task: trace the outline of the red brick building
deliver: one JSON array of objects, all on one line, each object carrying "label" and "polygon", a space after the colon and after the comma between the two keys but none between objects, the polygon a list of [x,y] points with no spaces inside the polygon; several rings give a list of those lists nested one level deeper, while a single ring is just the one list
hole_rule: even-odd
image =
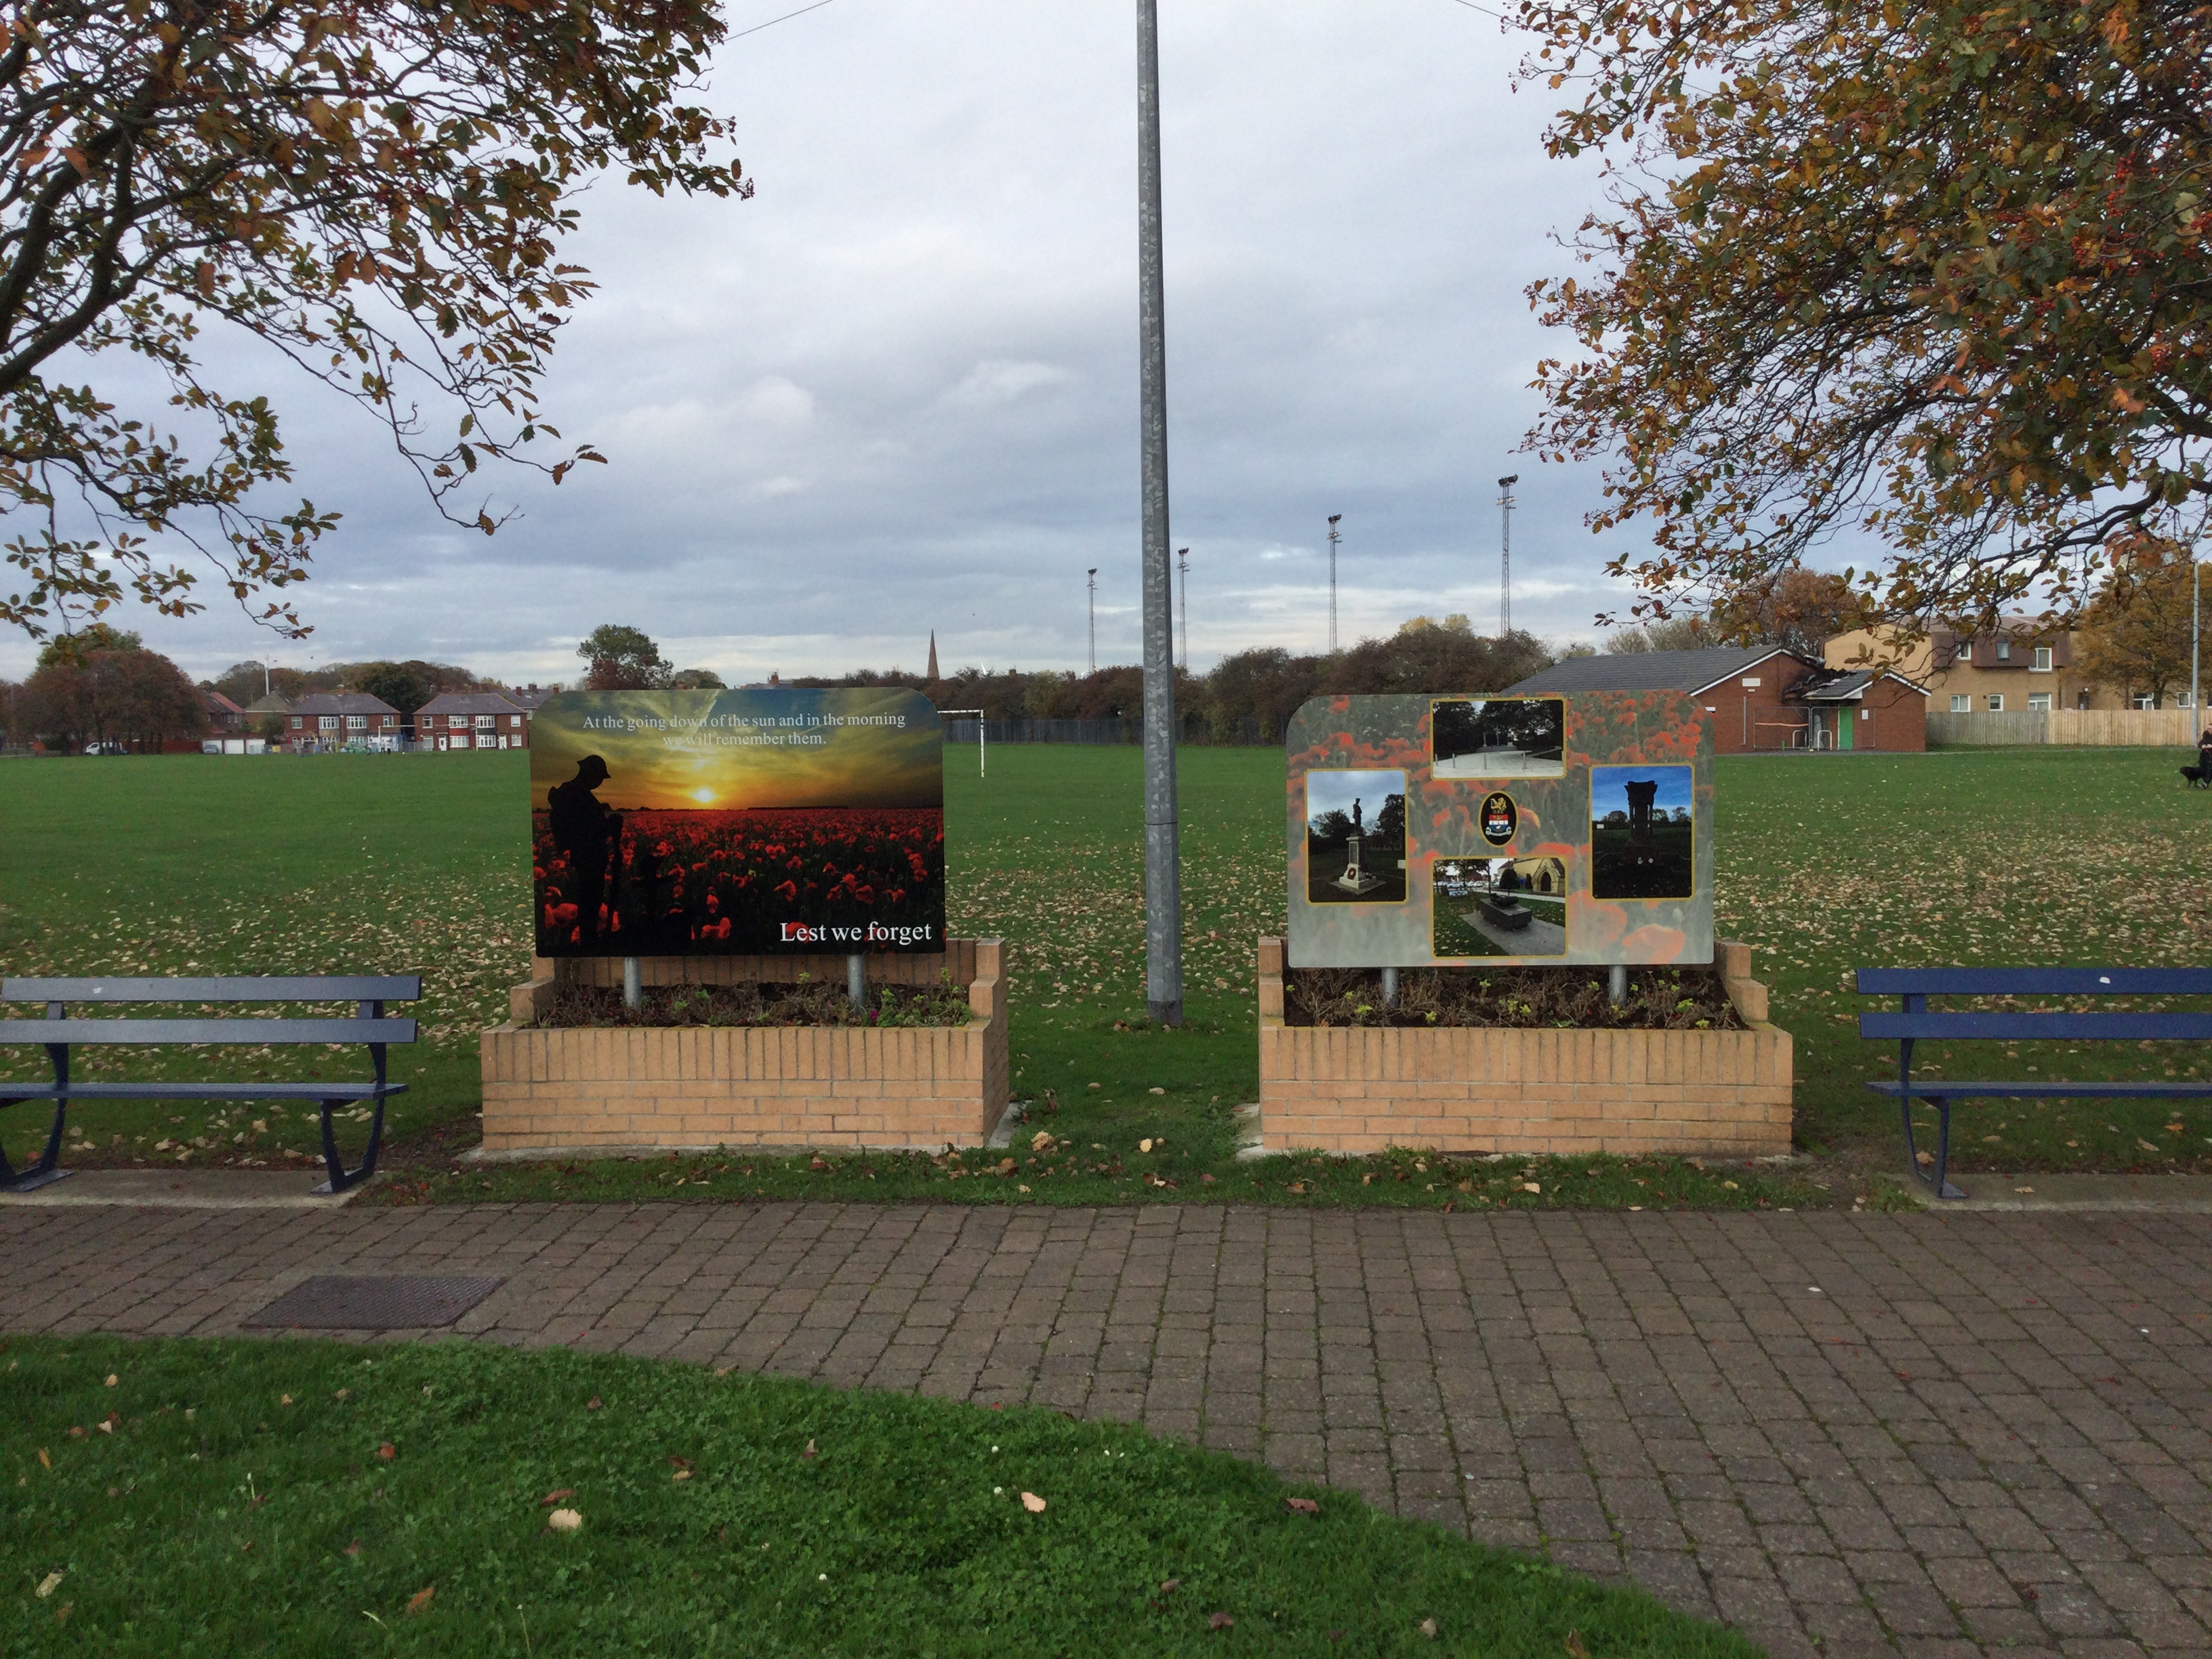
[{"label": "red brick building", "polygon": [[505,693],[494,691],[444,692],[416,711],[416,740],[424,748],[436,750],[527,749],[531,711]]},{"label": "red brick building", "polygon": [[380,699],[365,693],[338,692],[308,694],[293,706],[286,720],[285,749],[291,753],[319,753],[356,750],[396,750],[400,735],[400,713]]},{"label": "red brick building", "polygon": [[1508,689],[1515,694],[1670,690],[1696,696],[1711,718],[1716,754],[1767,751],[1869,750],[1917,752],[1925,750],[1926,693],[1896,674],[1865,671],[1838,672],[1778,647],[1716,647],[1703,650],[1607,654],[1566,659]]}]

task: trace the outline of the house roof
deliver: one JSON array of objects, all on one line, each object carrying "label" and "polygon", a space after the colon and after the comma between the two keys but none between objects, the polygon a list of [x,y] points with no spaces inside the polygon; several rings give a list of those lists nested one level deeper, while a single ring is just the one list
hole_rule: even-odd
[{"label": "house roof", "polygon": [[291,704],[280,695],[270,692],[245,706],[242,712],[250,714],[266,715],[270,714],[283,715],[291,712]]},{"label": "house roof", "polygon": [[534,712],[545,700],[556,694],[557,687],[540,687],[533,684],[526,687],[508,687],[504,694],[510,700],[526,710]]},{"label": "house roof", "polygon": [[1930,695],[1926,689],[1890,671],[1859,670],[1841,672],[1834,676],[1801,684],[1796,690],[1795,696],[1803,702],[1825,704],[1861,701],[1867,688],[1878,679],[1888,678],[1925,697]]},{"label": "house roof", "polygon": [[425,714],[442,715],[510,714],[525,711],[523,707],[503,693],[494,691],[442,692],[416,711],[418,716]]},{"label": "house roof", "polygon": [[290,713],[301,715],[363,714],[396,714],[399,712],[380,698],[366,693],[337,692],[309,694],[291,707]]},{"label": "house roof", "polygon": [[245,711],[222,692],[210,689],[202,690],[204,702],[210,713],[217,714],[240,714]]},{"label": "house roof", "polygon": [[1714,647],[1698,650],[1606,654],[1566,659],[1506,689],[1510,694],[1670,690],[1695,694],[1778,656],[1802,665],[1804,659],[1781,647]]}]

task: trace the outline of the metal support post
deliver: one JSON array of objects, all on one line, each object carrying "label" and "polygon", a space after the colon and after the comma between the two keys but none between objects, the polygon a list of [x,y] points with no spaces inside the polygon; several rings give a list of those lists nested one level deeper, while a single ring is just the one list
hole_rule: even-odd
[{"label": "metal support post", "polygon": [[855,1009],[866,1009],[865,968],[866,961],[864,954],[850,952],[847,957],[847,975],[848,997]]},{"label": "metal support post", "polygon": [[1385,967],[1381,969],[1382,1004],[1387,1007],[1395,1007],[1399,994],[1399,969],[1395,967]]},{"label": "metal support post", "polygon": [[623,1002],[626,1008],[634,1010],[641,1006],[642,997],[641,959],[632,956],[623,957]]},{"label": "metal support post", "polygon": [[1146,916],[1148,1013],[1158,1024],[1180,1026],[1183,1019],[1172,602],[1170,536],[1157,0],[1138,0],[1139,167],[1139,294],[1141,406],[1140,420],[1144,659],[1143,695],[1146,825]]},{"label": "metal support post", "polygon": [[1615,1006],[1622,1005],[1626,1000],[1628,988],[1627,969],[1626,965],[1615,964],[1609,968],[1608,986],[1609,1000]]}]

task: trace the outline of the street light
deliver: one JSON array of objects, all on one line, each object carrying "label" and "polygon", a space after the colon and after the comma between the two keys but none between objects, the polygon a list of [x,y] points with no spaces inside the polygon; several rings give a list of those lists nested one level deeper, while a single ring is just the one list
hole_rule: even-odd
[{"label": "street light", "polygon": [[1088,653],[1089,672],[1095,674],[1097,671],[1095,603],[1097,568],[1091,568],[1088,571]]},{"label": "street light", "polygon": [[1502,510],[1501,586],[1501,615],[1499,635],[1502,639],[1510,635],[1510,520],[1515,501],[1511,488],[1517,481],[1518,475],[1507,475],[1498,479],[1502,492],[1499,500]]},{"label": "street light", "polygon": [[1177,550],[1177,562],[1181,582],[1181,615],[1180,633],[1182,669],[1187,673],[1188,670],[1189,633],[1188,607],[1188,580],[1189,548],[1184,547]]},{"label": "street light", "polygon": [[1338,648],[1337,586],[1337,556],[1340,535],[1337,527],[1340,521],[1341,514],[1328,516],[1329,569],[1329,652],[1333,656]]}]

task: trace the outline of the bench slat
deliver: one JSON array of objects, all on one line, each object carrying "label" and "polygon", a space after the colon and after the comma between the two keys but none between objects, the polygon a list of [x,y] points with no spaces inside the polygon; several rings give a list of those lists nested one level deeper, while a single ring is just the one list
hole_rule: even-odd
[{"label": "bench slat", "polygon": [[2118,968],[1950,968],[1861,969],[1856,974],[1856,990],[1863,994],[1983,995],[2212,994],[2212,969],[2190,968],[2129,969]]},{"label": "bench slat", "polygon": [[1860,1015],[1860,1035],[1865,1039],[1966,1040],[2212,1040],[2212,1013],[2185,1012],[2073,1012],[2060,1011],[1986,1011],[1983,1012],[1869,1012]]},{"label": "bench slat", "polygon": [[[145,1099],[374,1099],[380,1091],[374,1083],[144,1084],[72,1084],[64,1091],[52,1084],[21,1084],[0,1082],[0,1101],[67,1098]],[[387,1085],[380,1092],[387,1097],[406,1091],[407,1084]]]},{"label": "bench slat", "polygon": [[206,977],[189,978],[7,978],[0,981],[0,1002],[216,1002],[367,1000],[410,1001],[421,999],[420,975],[383,976]]},{"label": "bench slat", "polygon": [[95,1044],[181,1044],[408,1043],[416,1040],[417,1022],[410,1018],[306,1018],[290,1019],[222,1018],[195,1019],[62,1018],[58,1020],[0,1019],[0,1042]]},{"label": "bench slat", "polygon": [[[1936,1079],[1915,1080],[1911,1091],[1916,1098],[2168,1098],[2212,1097],[2212,1082],[2173,1080],[2166,1083],[2113,1082],[2109,1083],[2009,1080],[1972,1081]],[[1904,1086],[1895,1080],[1868,1082],[1869,1089],[1896,1097],[1905,1093]]]}]

